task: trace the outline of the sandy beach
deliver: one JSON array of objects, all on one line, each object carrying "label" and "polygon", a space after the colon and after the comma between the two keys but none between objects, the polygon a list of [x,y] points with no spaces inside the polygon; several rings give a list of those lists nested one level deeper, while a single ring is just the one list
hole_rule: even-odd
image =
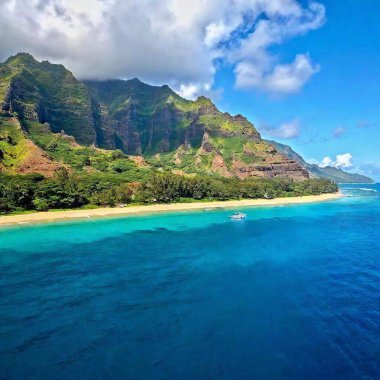
[{"label": "sandy beach", "polygon": [[99,208],[95,209],[39,212],[27,214],[0,216],[0,226],[12,225],[16,224],[41,223],[52,222],[62,220],[96,218],[103,217],[132,215],[145,214],[152,214],[161,212],[184,211],[207,209],[248,207],[259,206],[265,206],[286,205],[308,203],[320,202],[332,200],[342,197],[342,193],[336,193],[332,194],[325,194],[313,196],[309,196],[269,199],[249,199],[241,200],[221,201],[165,204],[145,205],[121,207],[109,208]]}]

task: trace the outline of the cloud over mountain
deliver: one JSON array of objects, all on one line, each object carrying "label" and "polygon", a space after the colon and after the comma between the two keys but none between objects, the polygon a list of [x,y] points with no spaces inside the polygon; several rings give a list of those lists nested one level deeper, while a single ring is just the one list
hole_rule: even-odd
[{"label": "cloud over mountain", "polygon": [[298,119],[295,119],[290,121],[283,123],[277,127],[275,127],[265,124],[260,127],[260,132],[268,137],[274,138],[287,139],[294,138],[299,136],[301,132],[301,125]]},{"label": "cloud over mountain", "polygon": [[282,44],[289,39],[319,28],[325,21],[325,8],[320,4],[312,1],[307,7],[294,0],[207,0],[80,0],[3,0],[0,18],[0,30],[6,31],[6,37],[0,40],[0,59],[20,51],[27,51],[39,58],[62,62],[81,78],[127,78],[137,76],[146,81],[159,84],[168,83],[189,97],[212,89],[215,73],[220,62],[226,62],[234,68],[237,87],[257,88],[273,94],[287,94],[297,92],[319,69],[307,53],[301,52],[290,62],[282,62],[269,51],[271,47]]},{"label": "cloud over mountain", "polygon": [[321,167],[324,168],[329,166],[342,169],[349,169],[353,167],[353,162],[352,164],[353,157],[351,153],[342,153],[344,154],[340,154],[336,155],[335,159],[331,158],[330,156],[326,156],[319,162],[320,161],[314,159],[308,160],[311,164],[316,164]]}]

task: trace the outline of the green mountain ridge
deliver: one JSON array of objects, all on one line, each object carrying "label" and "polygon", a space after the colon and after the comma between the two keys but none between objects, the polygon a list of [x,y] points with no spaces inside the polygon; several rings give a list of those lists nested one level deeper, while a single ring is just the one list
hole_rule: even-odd
[{"label": "green mountain ridge", "polygon": [[[120,150],[125,156],[132,156],[133,162],[155,169],[163,169],[186,173],[203,173],[243,179],[253,177],[270,178],[280,176],[301,180],[308,178],[326,178],[339,183],[372,182],[370,178],[331,167],[322,168],[308,163],[289,146],[268,140],[263,140],[253,124],[241,115],[234,116],[220,112],[210,99],[201,96],[195,101],[184,99],[167,86],[150,86],[136,78],[129,80],[79,81],[62,65],[52,64],[46,61],[38,62],[28,53],[19,53],[0,64],[0,108],[2,117],[16,116],[20,124],[14,119],[1,122],[6,127],[0,137],[0,170],[27,173],[35,170],[46,175],[65,164],[77,170],[98,170],[109,168],[105,163],[98,165],[99,157],[107,161],[109,154],[100,150]],[[13,145],[7,142],[9,138],[19,142]]]},{"label": "green mountain ridge", "polygon": [[[17,117],[28,146],[32,144],[41,150],[41,162],[48,160],[71,166],[78,170],[100,170],[93,163],[100,154],[109,157],[109,153],[100,152],[101,149],[113,150],[118,149],[125,155],[137,157],[134,161],[155,169],[163,169],[188,173],[202,173],[242,179],[254,177],[286,177],[297,180],[303,180],[309,177],[308,172],[294,160],[287,157],[263,140],[253,125],[241,115],[234,116],[220,112],[208,98],[200,97],[195,101],[183,99],[167,86],[156,87],[145,84],[137,79],[80,82],[64,66],[37,61],[28,53],[19,53],[0,65],[0,108],[3,117]],[[4,170],[22,172],[33,170],[33,160],[28,160],[28,169],[17,156]],[[8,144],[3,147],[3,154],[7,155]],[[38,171],[41,166],[38,161],[34,168]]]},{"label": "green mountain ridge", "polygon": [[277,142],[272,140],[266,140],[268,143],[273,145],[279,151],[284,154],[289,158],[296,161],[309,172],[311,178],[325,178],[333,181],[337,183],[373,183],[374,181],[370,178],[366,176],[355,173],[346,172],[341,169],[329,166],[325,167],[321,167],[315,164],[311,164],[305,161],[302,156],[293,150],[290,146],[283,144]]},{"label": "green mountain ridge", "polygon": [[0,104],[3,112],[17,113],[21,121],[25,120],[49,123],[53,132],[59,132],[63,130],[67,133],[74,136],[79,143],[90,144],[95,142],[96,134],[96,121],[93,115],[93,110],[88,88],[82,83],[76,80],[72,73],[60,65],[51,64],[47,61],[39,62],[26,52],[9,58],[6,62],[0,65]]}]

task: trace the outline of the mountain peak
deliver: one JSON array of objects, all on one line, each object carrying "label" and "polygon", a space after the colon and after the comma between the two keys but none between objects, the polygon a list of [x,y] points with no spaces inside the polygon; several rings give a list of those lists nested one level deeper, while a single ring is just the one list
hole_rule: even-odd
[{"label": "mountain peak", "polygon": [[129,80],[128,81],[128,82],[133,83],[139,84],[143,84],[143,83],[139,78],[135,77]]},{"label": "mountain peak", "polygon": [[39,62],[30,53],[19,53],[9,58],[1,67],[0,74],[0,113],[12,114],[16,113],[22,121],[49,123],[53,132],[64,130],[71,135],[75,135],[79,143],[92,144],[95,140],[95,133],[93,125],[91,102],[87,87],[77,81],[70,71],[60,64],[53,64],[46,61]]},{"label": "mountain peak", "polygon": [[18,72],[21,70],[27,69],[28,71],[35,72],[37,71],[47,73],[53,73],[65,79],[66,81],[76,83],[77,81],[73,74],[68,70],[66,69],[64,65],[52,63],[46,60],[40,62],[34,58],[31,54],[24,52],[20,52],[13,56],[10,56],[4,63],[4,65],[13,70],[14,73]]},{"label": "mountain peak", "polygon": [[201,103],[207,105],[214,105],[209,97],[208,99],[207,97],[202,95],[203,96],[199,96],[196,100],[197,103]]},{"label": "mountain peak", "polygon": [[24,52],[20,52],[15,55],[9,57],[5,62],[7,64],[14,63],[12,62],[23,63],[38,63],[38,62],[30,53]]}]

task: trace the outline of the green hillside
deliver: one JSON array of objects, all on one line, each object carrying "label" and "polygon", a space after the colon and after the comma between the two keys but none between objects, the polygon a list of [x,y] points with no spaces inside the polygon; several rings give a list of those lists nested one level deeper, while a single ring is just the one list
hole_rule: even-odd
[{"label": "green hillside", "polygon": [[212,173],[224,176],[241,178],[286,176],[297,179],[304,179],[308,177],[307,173],[294,162],[289,160],[263,141],[255,128],[247,119],[240,115],[234,116],[220,112],[210,100],[201,96],[195,101],[183,99],[167,86],[156,87],[145,84],[137,79],[127,81],[116,80],[99,82],[95,81],[85,82],[99,106],[101,115],[101,126],[104,138],[103,146],[111,149],[118,148],[130,155],[141,155],[154,167],[176,169],[188,173]]},{"label": "green hillside", "polygon": [[[268,144],[262,141],[259,134],[253,125],[241,115],[233,116],[219,111],[209,99],[201,97],[194,101],[183,99],[167,86],[156,87],[145,84],[137,79],[127,81],[119,80],[78,82],[72,74],[61,65],[36,61],[30,54],[20,53],[0,65],[0,99],[1,109],[4,116],[17,116],[24,130],[41,149],[47,149],[44,139],[53,139],[48,133],[72,136],[77,144],[111,150],[118,149],[128,155],[143,157],[152,167],[181,171],[185,173],[199,173],[219,175],[227,177],[250,178],[260,177],[269,178],[280,176],[301,180],[308,178],[308,173],[294,161],[290,160]],[[36,130],[43,131],[45,138],[36,138]],[[48,150],[50,157],[56,161],[57,154]]]},{"label": "green hillside", "polygon": [[67,70],[61,65],[57,65],[46,62],[38,62],[30,54],[21,53],[9,58],[5,63],[0,64],[0,106],[4,113],[17,114],[21,121],[29,120],[50,124],[52,132],[59,132],[63,130],[67,133],[74,136],[79,143],[91,144],[96,142],[96,121],[93,115],[92,104],[87,87],[75,79],[71,72]]},{"label": "green hillside", "polygon": [[254,125],[241,115],[234,116],[219,111],[209,98],[201,97],[194,101],[183,99],[167,86],[156,87],[145,84],[137,79],[127,81],[119,80],[80,82],[61,65],[36,61],[30,54],[20,53],[0,64],[0,213],[23,210],[41,210],[76,207],[114,206],[118,203],[140,203],[211,199],[230,199],[290,196],[336,191],[336,186],[329,181],[308,179],[310,174],[295,160],[281,153],[271,144],[262,140]]},{"label": "green hillside", "polygon": [[0,168],[2,167],[4,171],[14,172],[19,164],[23,161],[27,154],[27,141],[23,133],[19,124],[16,119],[10,118],[0,117]]}]

